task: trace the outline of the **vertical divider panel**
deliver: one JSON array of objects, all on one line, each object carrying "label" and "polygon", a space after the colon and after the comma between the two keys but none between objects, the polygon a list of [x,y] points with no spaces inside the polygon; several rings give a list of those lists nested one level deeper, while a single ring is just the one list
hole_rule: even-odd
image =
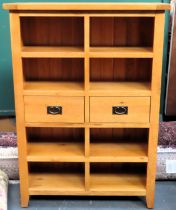
[{"label": "vertical divider panel", "polygon": [[91,128],[87,127],[85,129],[85,155],[86,159],[85,166],[85,185],[86,191],[89,191],[90,181],[90,160],[89,162],[90,158],[89,160],[90,152],[90,129]]},{"label": "vertical divider panel", "polygon": [[149,208],[153,208],[154,206],[154,200],[155,184],[156,164],[157,148],[158,138],[159,118],[160,96],[161,81],[162,65],[163,48],[164,34],[164,23],[165,13],[163,12],[158,12],[155,17],[154,30],[154,39],[153,50],[154,54],[152,67],[152,71],[151,98],[151,102],[150,123],[149,135],[148,150],[148,159],[147,172],[146,195],[147,207]]},{"label": "vertical divider panel", "polygon": [[90,187],[90,162],[86,160],[85,165],[85,187],[86,191],[89,191]]},{"label": "vertical divider panel", "polygon": [[[84,62],[85,68],[85,79],[84,83],[85,87],[85,122],[89,122],[89,83],[90,79],[89,72],[90,72],[89,67],[90,69],[89,51],[90,43],[89,45],[90,39],[90,19],[88,15],[85,15],[84,18],[84,43],[85,59],[84,57],[85,64]],[[90,131],[89,127],[86,127],[85,130],[85,154],[86,158],[85,167],[85,187],[86,191],[89,191],[90,179],[90,165],[89,161],[90,145]]]},{"label": "vertical divider panel", "polygon": [[89,158],[90,154],[90,129],[91,128],[87,127],[85,129],[85,154],[86,158]]},{"label": "vertical divider panel", "polygon": [[20,16],[16,13],[12,13],[11,11],[10,16],[10,22],[11,40],[12,52],[13,68],[14,90],[15,98],[16,120],[17,124],[16,122],[18,141],[19,163],[20,188],[21,194],[21,205],[22,207],[26,207],[28,206],[29,198],[29,178],[28,173],[27,152],[27,144],[25,124],[24,116],[24,112],[23,91],[23,84],[24,80],[23,75],[23,71],[21,53],[22,44],[21,35]]},{"label": "vertical divider panel", "polygon": [[85,122],[89,122],[89,82],[90,78],[89,73],[89,48],[90,32],[90,20],[89,16],[85,15],[84,18],[84,50],[85,54],[84,63],[84,73],[85,77],[84,81],[85,95]]}]

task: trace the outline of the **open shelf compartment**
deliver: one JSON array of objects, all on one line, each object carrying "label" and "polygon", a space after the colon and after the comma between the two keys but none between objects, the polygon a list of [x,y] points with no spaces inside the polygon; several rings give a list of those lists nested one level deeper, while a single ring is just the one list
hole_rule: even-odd
[{"label": "open shelf compartment", "polygon": [[153,47],[154,24],[154,18],[152,17],[91,17],[90,22],[90,43],[91,47]]},{"label": "open shelf compartment", "polygon": [[28,46],[33,46],[40,47],[38,46],[53,47],[51,46],[58,47],[84,47],[84,21],[83,17],[21,17],[21,33],[23,45],[27,47]]},{"label": "open shelf compartment", "polygon": [[105,57],[117,56],[124,57],[150,57],[152,56],[154,29],[154,17],[91,17],[90,22],[90,48],[91,56],[96,57],[100,56]]},{"label": "open shelf compartment", "polygon": [[105,94],[120,94],[123,96],[129,95],[138,96],[149,96],[151,93],[151,83],[152,63],[152,59],[126,58],[90,58],[90,89],[91,95]]},{"label": "open shelf compartment", "polygon": [[146,195],[146,165],[144,162],[143,164],[139,163],[133,164],[135,163],[109,163],[103,162],[105,163],[91,163],[90,166],[90,191],[93,192],[98,192],[102,193],[102,192],[106,193],[107,192],[111,194],[118,195],[123,195],[127,196],[136,195],[140,196],[139,195],[143,196]]},{"label": "open shelf compartment", "polygon": [[39,93],[43,95],[48,93],[49,94],[52,92],[57,92],[62,91],[66,92],[66,95],[70,91],[75,92],[72,94],[76,94],[80,95],[83,94],[84,86],[84,60],[80,58],[23,58],[23,71],[25,83],[24,84],[24,93],[29,95],[32,94]]},{"label": "open shelf compartment", "polygon": [[63,161],[68,162],[83,162],[85,157],[84,150],[84,128],[42,128],[37,127],[33,128],[27,128],[27,132],[28,148],[27,158],[28,162],[46,162],[44,161],[51,162]]},{"label": "open shelf compartment", "polygon": [[84,170],[84,164],[82,163],[29,163],[29,194],[32,195],[54,195],[75,194],[80,194],[85,191]]},{"label": "open shelf compartment", "polygon": [[[21,23],[21,34],[23,47],[22,48],[22,57],[80,57],[84,57],[84,17],[21,17],[20,21]],[[30,32],[33,31],[33,33]]]},{"label": "open shelf compartment", "polygon": [[109,162],[147,162],[148,160],[147,148],[148,138],[148,129],[146,128],[91,128],[90,131],[90,161],[93,162],[104,162],[102,161]]}]

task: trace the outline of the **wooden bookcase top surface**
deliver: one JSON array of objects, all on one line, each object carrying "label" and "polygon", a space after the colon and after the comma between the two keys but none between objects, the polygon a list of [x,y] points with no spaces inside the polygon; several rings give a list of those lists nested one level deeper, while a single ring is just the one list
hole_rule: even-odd
[{"label": "wooden bookcase top surface", "polygon": [[56,10],[54,11],[59,10],[153,10],[151,11],[158,10],[169,10],[170,8],[170,4],[160,3],[151,3],[153,4],[147,3],[5,3],[4,5],[3,3],[3,8],[7,10]]}]

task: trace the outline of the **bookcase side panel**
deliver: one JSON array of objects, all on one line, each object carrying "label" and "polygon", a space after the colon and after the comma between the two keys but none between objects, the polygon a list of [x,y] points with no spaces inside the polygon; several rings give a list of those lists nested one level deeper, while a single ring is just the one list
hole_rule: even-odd
[{"label": "bookcase side panel", "polygon": [[146,183],[147,193],[146,197],[147,203],[147,207],[149,208],[153,208],[154,206],[154,202],[155,182],[156,168],[157,146],[158,140],[159,118],[160,96],[161,81],[162,65],[163,46],[164,34],[164,19],[165,17],[164,12],[158,12],[160,13],[156,13],[155,19],[154,30],[154,44],[153,48],[154,54],[152,69],[152,83],[151,88],[152,92],[151,97],[151,103],[150,120],[149,139],[148,152],[148,156],[149,160],[147,168],[147,185]]},{"label": "bookcase side panel", "polygon": [[11,41],[12,48],[13,70],[13,75],[14,83],[15,97],[16,119],[17,133],[18,141],[19,163],[20,184],[21,198],[21,206],[23,207],[27,207],[28,205],[29,200],[28,181],[28,168],[27,161],[26,157],[27,153],[26,132],[25,128],[24,115],[24,104],[22,92],[23,88],[23,74],[22,61],[20,56],[21,50],[21,42],[20,23],[20,19],[18,14],[14,13],[10,13],[10,19]]}]

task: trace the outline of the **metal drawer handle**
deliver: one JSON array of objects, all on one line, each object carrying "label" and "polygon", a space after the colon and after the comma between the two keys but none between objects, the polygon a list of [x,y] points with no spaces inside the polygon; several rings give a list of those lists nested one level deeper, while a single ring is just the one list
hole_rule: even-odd
[{"label": "metal drawer handle", "polygon": [[55,115],[60,114],[61,116],[62,112],[62,106],[47,106],[47,114]]},{"label": "metal drawer handle", "polygon": [[127,115],[128,113],[128,107],[126,106],[113,106],[112,109],[112,114],[117,115]]}]

